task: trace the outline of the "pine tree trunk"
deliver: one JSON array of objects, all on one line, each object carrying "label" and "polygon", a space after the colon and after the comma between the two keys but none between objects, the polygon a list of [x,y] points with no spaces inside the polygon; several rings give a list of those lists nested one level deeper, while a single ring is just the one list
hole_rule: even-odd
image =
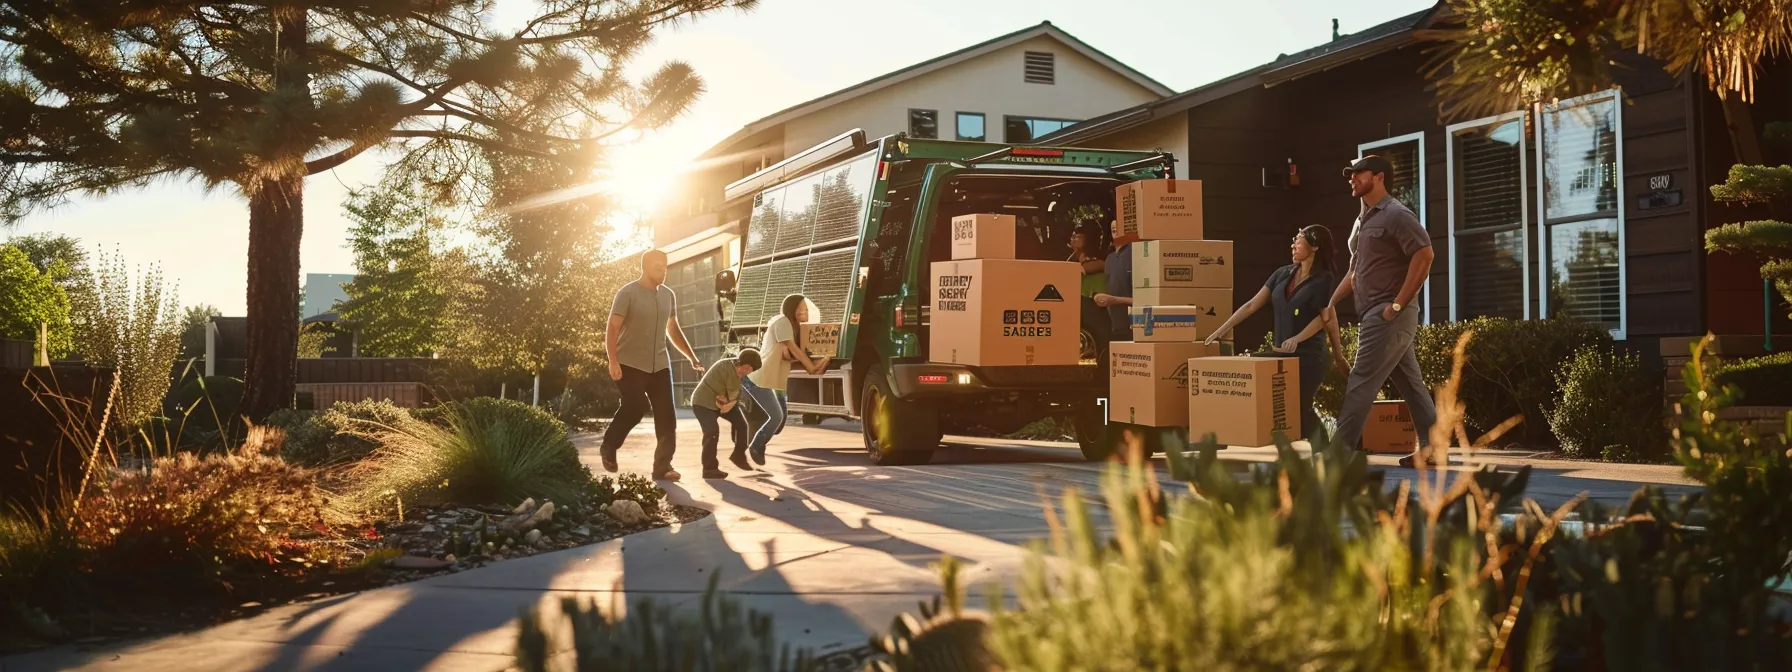
[{"label": "pine tree trunk", "polygon": [[251,196],[247,304],[247,356],[241,412],[257,423],[274,411],[291,405],[295,395],[298,335],[300,248],[303,220],[302,177],[264,182],[261,189]]},{"label": "pine tree trunk", "polygon": [[[263,156],[268,172],[250,186],[250,218],[247,301],[247,348],[243,398],[238,411],[257,424],[276,410],[291,406],[295,398],[299,316],[300,245],[303,225],[303,183],[306,173],[303,156]],[[274,90],[292,93],[295,98],[310,102],[307,49],[308,19],[305,7],[276,6]]]}]

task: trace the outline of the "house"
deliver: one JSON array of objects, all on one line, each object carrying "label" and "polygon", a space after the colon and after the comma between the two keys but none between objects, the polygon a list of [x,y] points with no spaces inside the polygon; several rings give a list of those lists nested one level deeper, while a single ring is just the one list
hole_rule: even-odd
[{"label": "house", "polygon": [[[1697,72],[1677,77],[1633,53],[1619,54],[1609,90],[1480,119],[1441,120],[1425,71],[1433,58],[1420,31],[1448,24],[1450,13],[1443,3],[1436,6],[1176,95],[1089,119],[1041,139],[1050,144],[1135,148],[1174,144],[1191,178],[1203,180],[1208,237],[1237,241],[1236,302],[1246,301],[1275,267],[1288,263],[1287,242],[1302,225],[1325,224],[1342,241],[1348,236],[1359,208],[1339,172],[1360,154],[1382,154],[1397,167],[1392,191],[1422,218],[1439,253],[1419,306],[1426,321],[1462,320],[1484,315],[1521,319],[1568,315],[1595,322],[1647,359],[1659,358],[1663,339],[1719,334],[1789,333],[1781,307],[1766,312],[1757,260],[1704,251],[1703,232],[1744,215],[1712,201],[1708,192],[1737,160],[1723,105]],[[1792,119],[1792,68],[1782,61],[1765,71],[1752,112],[1756,132],[1768,121]],[[1235,333],[1239,343],[1257,343],[1271,326],[1267,314],[1254,317]]]},{"label": "house", "polygon": [[335,312],[338,303],[346,303],[348,299],[344,286],[356,278],[354,274],[331,274],[307,273],[301,309],[301,320]]},{"label": "house", "polygon": [[[1046,22],[953,52],[790,107],[749,123],[702,155],[666,211],[655,216],[654,243],[669,254],[669,284],[682,298],[680,320],[699,357],[707,362],[719,356],[721,337],[714,301],[696,299],[713,296],[715,275],[738,264],[735,244],[750,213],[750,203],[723,210],[722,191],[729,184],[851,129],[862,129],[871,137],[906,132],[910,137],[1026,142],[1115,109],[1163,99],[1174,91]],[[682,392],[696,381],[690,371],[675,366]]]}]

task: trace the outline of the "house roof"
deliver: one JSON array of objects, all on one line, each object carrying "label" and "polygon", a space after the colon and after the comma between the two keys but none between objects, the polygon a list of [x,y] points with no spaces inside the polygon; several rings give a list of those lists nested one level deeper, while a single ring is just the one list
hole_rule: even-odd
[{"label": "house roof", "polygon": [[1073,36],[1047,20],[1039,24],[909,66],[784,109],[747,124],[705,152],[704,157],[712,156],[746,138],[794,119],[891,86],[1042,36],[1051,38],[1161,97],[1174,95],[1174,90]]},{"label": "house roof", "polygon": [[1092,118],[1037,139],[1040,144],[1070,145],[1084,142],[1180,113],[1190,109],[1249,89],[1272,86],[1405,46],[1414,42],[1413,31],[1433,24],[1438,18],[1438,9],[1448,5],[1441,2],[1436,6],[1388,21],[1370,28],[1294,54],[1282,55],[1268,63],[1195,88],[1177,95]]}]

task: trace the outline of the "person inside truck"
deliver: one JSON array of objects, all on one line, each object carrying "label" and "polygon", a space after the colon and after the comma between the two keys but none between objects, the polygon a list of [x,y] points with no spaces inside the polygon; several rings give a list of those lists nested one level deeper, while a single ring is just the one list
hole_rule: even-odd
[{"label": "person inside truck", "polygon": [[791,294],[784,299],[779,313],[768,322],[761,346],[763,366],[742,381],[742,390],[752,398],[755,406],[768,416],[748,446],[753,463],[764,465],[767,446],[772,437],[782,431],[788,412],[787,382],[792,362],[800,364],[804,370],[817,376],[825,371],[831,357],[809,358],[796,341],[796,328],[810,319],[807,300],[802,294]]},{"label": "person inside truck", "polygon": [[1105,290],[1105,259],[1108,253],[1098,222],[1082,222],[1072,232],[1069,239],[1071,253],[1068,260],[1079,263],[1082,269],[1081,295],[1089,298]]},{"label": "person inside truck", "polygon": [[1096,305],[1108,311],[1112,333],[1110,340],[1114,342],[1127,342],[1132,340],[1129,310],[1132,305],[1132,262],[1130,244],[1139,240],[1138,234],[1122,234],[1117,220],[1110,224],[1114,234],[1113,249],[1105,261],[1104,268],[1105,291],[1094,295],[1093,299]]},{"label": "person inside truck", "polygon": [[1273,308],[1275,346],[1270,354],[1295,355],[1298,361],[1301,425],[1311,435],[1320,435],[1320,421],[1315,406],[1316,392],[1329,367],[1330,353],[1326,339],[1316,337],[1324,330],[1337,330],[1329,320],[1335,313],[1326,309],[1336,284],[1334,244],[1330,230],[1319,224],[1300,229],[1291,242],[1292,264],[1277,269],[1255,296],[1240,307],[1204,341],[1211,345],[1228,336],[1237,324],[1268,304]]}]

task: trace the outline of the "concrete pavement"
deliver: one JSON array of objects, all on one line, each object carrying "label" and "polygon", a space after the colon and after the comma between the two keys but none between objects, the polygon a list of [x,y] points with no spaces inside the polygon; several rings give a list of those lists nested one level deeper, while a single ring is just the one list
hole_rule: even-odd
[{"label": "concrete pavement", "polygon": [[[716,514],[701,521],[417,582],[278,608],[253,617],[192,633],[83,651],[66,649],[0,659],[0,672],[70,669],[113,670],[501,670],[510,665],[518,609],[574,597],[608,604],[652,597],[681,605],[695,602],[712,572],[722,572],[722,586],[750,606],[773,614],[780,638],[821,651],[859,646],[868,633],[886,630],[892,617],[937,594],[937,579],[929,565],[948,553],[967,561],[966,578],[973,587],[1018,574],[1023,542],[1047,536],[1038,492],[1074,487],[1095,492],[1101,470],[1064,443],[950,439],[930,466],[871,468],[862,457],[857,426],[834,419],[817,428],[792,425],[774,442],[766,471],[714,482],[699,479],[696,422],[681,419],[676,466],[686,481],[666,486],[673,502],[709,508]],[[1614,505],[1627,499],[1638,483],[1661,483],[1678,492],[1691,491],[1675,467],[1527,460],[1536,470],[1528,493],[1548,508],[1582,491]],[[632,434],[620,457],[625,470],[644,471],[651,459],[652,423],[644,421]],[[1392,483],[1415,474],[1395,466],[1393,456],[1371,458]],[[1228,461],[1273,460],[1272,450],[1230,449]],[[597,468],[597,436],[577,438],[586,462]],[[1517,463],[1522,455],[1487,454],[1488,462]]]}]

